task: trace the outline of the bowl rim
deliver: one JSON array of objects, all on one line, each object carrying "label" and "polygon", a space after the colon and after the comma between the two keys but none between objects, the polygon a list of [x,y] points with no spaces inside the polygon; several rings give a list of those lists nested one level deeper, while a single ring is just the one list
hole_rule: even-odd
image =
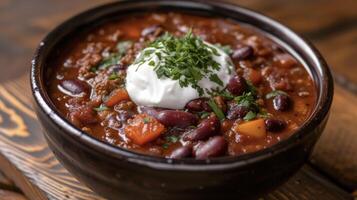
[{"label": "bowl rim", "polygon": [[[152,168],[164,170],[207,171],[214,170],[232,169],[261,161],[288,150],[296,146],[312,132],[328,115],[333,97],[333,78],[331,72],[322,56],[316,48],[308,41],[277,21],[249,9],[237,5],[222,1],[216,2],[212,1],[188,0],[124,0],[122,1],[108,3],[85,11],[65,21],[54,29],[42,40],[33,57],[30,78],[32,92],[37,106],[50,120],[68,136],[72,137],[84,145],[112,159],[124,159],[128,162]],[[165,6],[176,8],[187,9],[193,7],[206,10],[206,13],[213,9],[223,9],[242,14],[260,21],[275,30],[278,30],[294,41],[297,44],[301,45],[301,49],[306,53],[315,64],[316,69],[320,75],[313,78],[314,82],[318,82],[319,86],[317,89],[318,97],[315,107],[309,118],[292,136],[268,148],[252,153],[236,156],[228,156],[208,159],[204,160],[186,159],[172,159],[147,155],[139,153],[119,147],[110,144],[99,140],[81,130],[73,125],[59,113],[52,103],[47,94],[43,81],[43,76],[44,64],[47,57],[43,55],[48,45],[52,43],[57,34],[62,32],[66,28],[74,25],[78,27],[77,23],[82,24],[87,22],[86,17],[96,12],[118,8],[118,6],[138,6],[136,5],[144,6],[148,5]],[[62,40],[68,33],[58,40]]]}]

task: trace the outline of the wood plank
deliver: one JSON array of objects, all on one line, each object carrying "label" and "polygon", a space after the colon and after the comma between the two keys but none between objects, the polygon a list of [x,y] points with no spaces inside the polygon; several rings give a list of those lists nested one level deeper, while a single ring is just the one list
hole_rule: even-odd
[{"label": "wood plank", "polygon": [[[0,114],[2,121],[0,132],[0,169],[12,178],[18,186],[22,189],[29,199],[66,199],[70,197],[74,199],[101,199],[80,183],[67,172],[55,158],[46,143],[41,132],[41,129],[34,113],[29,105],[22,102],[30,102],[30,97],[14,92],[14,87],[22,91],[28,90],[27,75],[15,81],[9,82],[0,87]],[[326,199],[347,199],[352,197],[350,195],[327,180],[321,177],[321,175],[307,166],[305,166],[298,174],[287,183],[276,191],[263,198],[266,199],[314,199],[318,197],[323,197]]]},{"label": "wood plank", "polygon": [[12,192],[13,191],[0,190],[0,200],[27,200],[27,198],[22,195],[18,193]]},{"label": "wood plank", "polygon": [[327,173],[332,177],[344,185],[352,189],[357,189],[357,158],[356,154],[357,150],[357,134],[356,130],[357,126],[355,121],[357,118],[357,96],[350,93],[337,86],[335,90],[334,102],[331,111],[330,118],[325,131],[316,146],[311,158],[311,162]]}]

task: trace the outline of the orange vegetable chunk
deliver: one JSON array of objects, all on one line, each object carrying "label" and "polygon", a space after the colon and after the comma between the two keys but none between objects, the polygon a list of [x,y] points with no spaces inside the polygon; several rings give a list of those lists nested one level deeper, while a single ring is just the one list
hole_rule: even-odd
[{"label": "orange vegetable chunk", "polygon": [[233,130],[237,133],[248,136],[256,138],[262,138],[266,137],[266,131],[264,119],[256,119],[256,120],[245,122],[241,124],[236,124],[233,128]]},{"label": "orange vegetable chunk", "polygon": [[109,97],[105,103],[105,105],[110,107],[115,105],[124,100],[130,100],[130,98],[127,91],[123,88],[119,88],[119,89],[114,90]]},{"label": "orange vegetable chunk", "polygon": [[128,120],[128,125],[126,125],[124,129],[125,131],[126,136],[132,140],[134,144],[142,145],[152,141],[159,137],[164,131],[165,129],[164,125],[163,125],[154,118],[146,114],[138,114],[132,119]]}]

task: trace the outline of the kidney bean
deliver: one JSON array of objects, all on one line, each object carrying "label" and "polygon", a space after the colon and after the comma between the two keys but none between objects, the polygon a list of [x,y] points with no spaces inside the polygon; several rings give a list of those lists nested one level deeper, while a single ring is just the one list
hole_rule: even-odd
[{"label": "kidney bean", "polygon": [[64,80],[60,82],[60,87],[71,94],[72,95],[79,95],[83,93],[88,94],[90,89],[88,84],[82,81],[75,79],[71,80]]},{"label": "kidney bean", "polygon": [[190,146],[184,146],[180,147],[171,152],[171,155],[170,153],[169,158],[176,159],[178,159],[190,157],[192,156],[192,147]]},{"label": "kidney bean", "polygon": [[191,112],[200,112],[205,111],[210,112],[211,110],[211,109],[206,100],[202,98],[198,98],[200,99],[196,99],[189,102],[187,104],[185,107]]},{"label": "kidney bean", "polygon": [[170,110],[163,110],[158,113],[156,118],[158,121],[166,126],[173,127],[185,128],[189,126],[196,125],[198,120],[198,117],[195,115],[191,113],[182,111]]},{"label": "kidney bean", "polygon": [[245,90],[246,90],[247,86],[247,84],[244,78],[240,76],[236,75],[237,76],[232,77],[227,85],[227,90],[234,95],[242,95]]},{"label": "kidney bean", "polygon": [[214,135],[219,134],[220,130],[220,123],[219,119],[215,116],[212,116],[202,121],[198,126],[198,127],[186,133],[183,140],[195,141],[208,139],[210,137]]},{"label": "kidney bean", "polygon": [[228,146],[226,140],[221,136],[217,136],[210,138],[208,141],[198,147],[196,151],[194,152],[196,159],[205,159],[207,158],[221,156],[225,154]]},{"label": "kidney bean", "polygon": [[240,106],[236,105],[228,109],[227,116],[225,116],[229,119],[234,119],[243,118],[249,111],[250,110],[246,107],[244,106]]},{"label": "kidney bean", "polygon": [[267,119],[265,120],[266,130],[272,132],[277,132],[281,131],[286,127],[286,123],[284,121],[276,119]]},{"label": "kidney bean", "polygon": [[289,109],[291,106],[291,100],[289,96],[285,95],[277,95],[273,100],[274,109],[280,111],[285,111],[289,110]]},{"label": "kidney bean", "polygon": [[234,51],[232,55],[232,58],[235,60],[242,60],[246,59],[250,57],[254,54],[254,49],[250,46],[244,46],[235,50]]}]

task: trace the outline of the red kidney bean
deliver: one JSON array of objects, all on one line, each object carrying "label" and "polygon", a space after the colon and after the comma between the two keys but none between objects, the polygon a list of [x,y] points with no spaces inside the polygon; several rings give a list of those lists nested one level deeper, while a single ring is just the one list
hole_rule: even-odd
[{"label": "red kidney bean", "polygon": [[198,120],[198,117],[195,115],[191,113],[182,111],[170,110],[163,110],[158,113],[156,118],[158,121],[166,126],[173,127],[185,128],[189,126],[196,125]]},{"label": "red kidney bean", "polygon": [[274,132],[278,132],[283,130],[286,126],[286,122],[285,122],[281,120],[275,119],[266,119],[265,121],[266,129],[267,131]]},{"label": "red kidney bean", "polygon": [[285,111],[289,110],[289,109],[291,106],[291,100],[289,96],[285,95],[277,95],[273,100],[274,109],[280,111]]},{"label": "red kidney bean", "polygon": [[64,80],[60,82],[60,87],[71,94],[72,95],[78,95],[83,93],[88,94],[90,88],[88,84],[82,81],[75,79],[71,80]]},{"label": "red kidney bean", "polygon": [[237,76],[232,77],[229,82],[227,86],[227,90],[234,95],[242,95],[245,90],[246,90],[247,86],[247,84],[244,78],[240,76],[236,75]]},{"label": "red kidney bean", "polygon": [[207,111],[207,112],[211,111],[211,109],[206,100],[202,98],[198,98],[200,99],[196,99],[191,101],[187,103],[185,107],[191,112],[198,112]]},{"label": "red kidney bean", "polygon": [[249,111],[249,109],[247,107],[235,105],[235,106],[232,107],[228,109],[227,116],[225,116],[229,119],[234,119],[243,118]]},{"label": "red kidney bean", "polygon": [[235,60],[242,60],[246,59],[250,57],[254,54],[254,49],[250,46],[244,46],[235,50],[234,51],[232,55],[232,58]]},{"label": "red kidney bean", "polygon": [[192,156],[192,147],[190,146],[184,146],[180,147],[171,152],[171,155],[170,153],[169,158],[176,159],[178,159],[190,157]]},{"label": "red kidney bean", "polygon": [[220,130],[220,123],[219,119],[215,116],[212,116],[208,118],[203,120],[198,126],[198,127],[188,132],[184,135],[184,140],[195,141],[208,139],[210,137],[214,135],[219,134]]},{"label": "red kidney bean", "polygon": [[228,146],[226,140],[221,136],[217,136],[210,138],[208,141],[198,147],[196,151],[194,152],[196,159],[205,159],[207,158],[221,156],[225,154]]}]

